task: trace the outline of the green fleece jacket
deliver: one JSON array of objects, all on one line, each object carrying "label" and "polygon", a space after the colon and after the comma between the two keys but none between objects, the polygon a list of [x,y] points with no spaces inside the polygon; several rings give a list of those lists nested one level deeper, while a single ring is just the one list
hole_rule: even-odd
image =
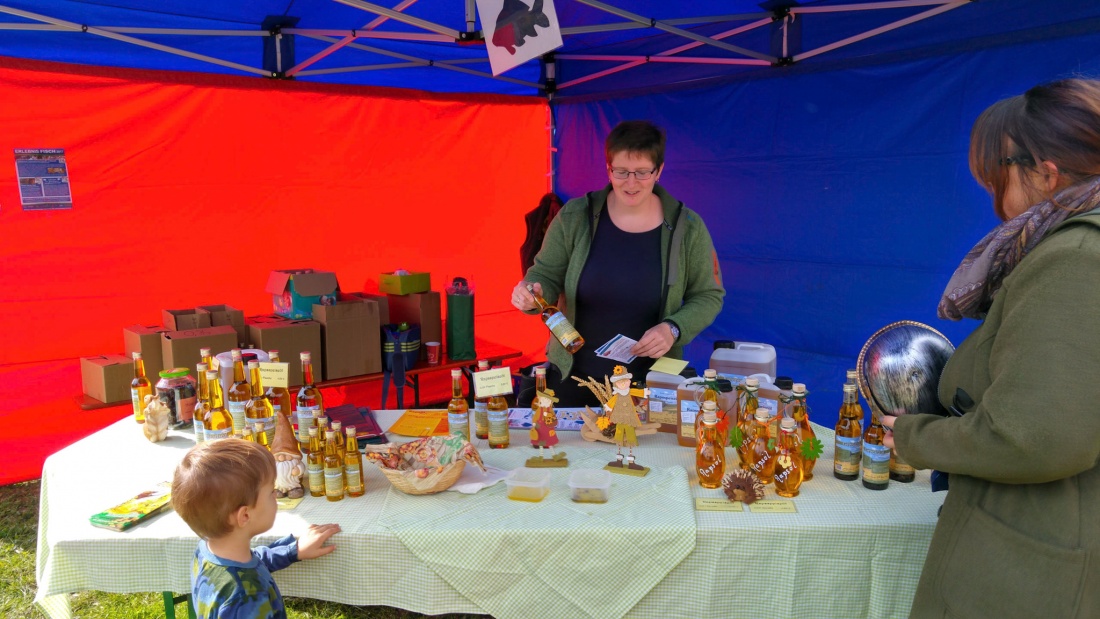
[{"label": "green fleece jacket", "polygon": [[[682,347],[711,324],[721,309],[725,293],[721,280],[720,269],[710,234],[698,214],[684,206],[659,185],[654,185],[654,193],[660,199],[664,213],[661,240],[662,268],[668,287],[661,317],[675,323],[680,330],[680,336],[666,356],[682,357]],[[569,201],[552,221],[540,251],[524,280],[541,284],[544,297],[552,302],[564,291],[566,301],[565,312],[570,322],[575,322],[575,300],[579,279],[589,254],[591,239],[604,214],[607,197],[611,190],[610,184],[603,189]],[[559,368],[563,377],[568,376],[573,362],[572,357],[555,338],[548,354],[549,361]],[[682,226],[682,240],[675,255],[669,255],[676,226]],[[585,345],[599,346],[604,342],[589,342]],[[624,264],[629,264],[629,257],[624,256]]]},{"label": "green fleece jacket", "polygon": [[899,456],[919,468],[933,468],[950,473],[950,486],[918,586],[911,617],[1082,618],[1100,617],[1100,364],[1100,213],[1069,218],[1049,233],[1006,277],[984,321],[958,348],[940,376],[939,400],[949,407],[958,389],[964,390],[976,404],[960,418],[922,414],[898,417],[894,430]]}]

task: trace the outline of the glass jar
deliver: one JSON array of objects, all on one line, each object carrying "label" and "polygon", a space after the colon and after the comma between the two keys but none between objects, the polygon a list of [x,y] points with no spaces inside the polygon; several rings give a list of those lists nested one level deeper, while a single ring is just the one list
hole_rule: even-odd
[{"label": "glass jar", "polygon": [[169,426],[175,428],[184,428],[191,427],[193,423],[193,413],[197,400],[196,383],[190,376],[187,368],[174,368],[169,370],[164,370],[159,373],[160,379],[155,386],[158,399],[169,409]]}]

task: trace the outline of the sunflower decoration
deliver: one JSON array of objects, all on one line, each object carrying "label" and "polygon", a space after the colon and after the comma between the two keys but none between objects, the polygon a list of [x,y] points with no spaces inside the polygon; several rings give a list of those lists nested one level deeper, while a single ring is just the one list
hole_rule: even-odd
[{"label": "sunflower decoration", "polygon": [[747,505],[752,503],[764,497],[764,487],[756,474],[749,470],[735,469],[734,471],[725,475],[722,480],[722,488],[731,501],[738,501]]}]

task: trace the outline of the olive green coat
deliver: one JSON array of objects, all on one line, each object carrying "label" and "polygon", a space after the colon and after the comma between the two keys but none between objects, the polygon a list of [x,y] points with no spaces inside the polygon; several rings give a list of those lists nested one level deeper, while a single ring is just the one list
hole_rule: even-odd
[{"label": "olive green coat", "polygon": [[[722,308],[725,291],[722,285],[720,269],[710,234],[699,215],[674,198],[659,185],[654,185],[654,193],[660,200],[664,214],[661,238],[662,269],[667,283],[667,294],[661,317],[672,321],[680,328],[680,336],[666,356],[681,359],[683,346],[711,324]],[[604,189],[569,201],[552,221],[534,263],[525,276],[525,281],[541,283],[544,298],[553,303],[562,292],[566,300],[564,311],[569,321],[575,323],[575,298],[580,277],[588,257],[592,238],[606,206],[606,199],[612,188],[609,183]],[[548,359],[561,371],[563,378],[569,375],[573,358],[555,338],[551,338]],[[672,256],[673,232],[678,226],[682,226],[680,249]],[[629,277],[630,256],[623,256],[623,275]],[[605,342],[587,342],[585,346],[600,346]]]},{"label": "olive green coat", "polygon": [[894,431],[898,454],[918,468],[933,468],[950,473],[950,488],[940,515],[914,601],[911,617],[1100,618],[1100,377],[1100,213],[1070,218],[1054,229],[1006,277],[984,321],[958,348],[940,376],[939,399],[948,407],[960,387],[976,404],[961,417],[910,415],[897,418]]}]

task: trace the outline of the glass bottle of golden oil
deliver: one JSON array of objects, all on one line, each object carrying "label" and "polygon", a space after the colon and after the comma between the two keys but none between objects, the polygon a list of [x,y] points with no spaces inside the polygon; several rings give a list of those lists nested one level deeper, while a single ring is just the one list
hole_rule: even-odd
[{"label": "glass bottle of golden oil", "polygon": [[847,369],[846,372],[846,380],[845,384],[849,384],[858,386],[857,377],[857,369]]},{"label": "glass bottle of golden oil", "polygon": [[864,414],[856,393],[857,385],[846,383],[843,387],[843,401],[838,416],[838,420],[835,430],[834,457],[833,473],[836,478],[845,481],[852,481],[859,478],[862,451],[861,447],[863,431],[862,426]]},{"label": "glass bottle of golden oil", "polygon": [[318,434],[320,441],[322,452],[322,454],[327,444],[327,436],[326,432],[330,429],[329,424],[329,417],[321,415],[315,419],[315,424],[318,429]]},{"label": "glass bottle of golden oil", "polygon": [[343,462],[338,455],[336,445],[335,432],[331,429],[326,431],[326,435],[324,451],[323,469],[325,492],[326,499],[331,502],[343,500],[345,490],[344,467]]},{"label": "glass bottle of golden oil", "polygon": [[[816,435],[811,425],[806,402],[807,391],[803,383],[793,383],[791,399],[789,406],[792,418],[797,422],[800,442],[805,442],[811,439],[816,439]],[[813,479],[813,470],[816,463],[816,459],[807,459],[803,461],[803,481]]]},{"label": "glass bottle of golden oil", "polygon": [[345,435],[342,428],[342,422],[338,420],[333,420],[330,425],[331,429],[333,430],[336,443],[337,457],[343,462],[346,450],[345,441]]},{"label": "glass bottle of golden oil", "polygon": [[245,408],[245,416],[246,424],[252,425],[258,422],[263,425],[265,437],[265,444],[269,444],[273,441],[276,421],[271,403],[264,395],[258,361],[248,361],[248,367],[251,381],[250,390],[250,399]]},{"label": "glass bottle of golden oil", "polygon": [[[475,397],[474,402],[474,416],[475,436],[479,439],[488,439],[489,432],[488,411],[488,397]],[[489,365],[487,360],[482,359],[478,361],[478,372],[489,370]]]},{"label": "glass bottle of golden oil", "polygon": [[229,437],[233,429],[233,420],[224,406],[222,396],[222,390],[218,372],[213,370],[207,370],[205,375],[209,394],[209,408],[204,418],[204,441],[224,439]]},{"label": "glass bottle of golden oil", "polygon": [[347,494],[352,497],[359,497],[365,495],[365,488],[364,473],[356,435],[356,426],[348,426],[346,430],[346,450],[344,459]]},{"label": "glass bottle of golden oil", "polygon": [[250,442],[257,442],[252,426],[246,424],[242,428],[240,436],[243,440]]},{"label": "glass bottle of golden oil", "polygon": [[561,345],[571,354],[576,352],[584,345],[585,340],[557,307],[549,303],[540,295],[535,292],[532,284],[527,284],[527,289],[533,296],[541,311],[541,318]]},{"label": "glass bottle of golden oil", "polygon": [[754,416],[759,404],[758,397],[759,380],[755,378],[746,378],[744,382],[739,388],[738,406],[739,416],[737,423],[742,436],[741,442],[735,446],[739,461],[740,468],[747,470],[752,466],[752,447]]},{"label": "glass bottle of golden oil", "polygon": [[468,406],[463,393],[462,380],[462,369],[456,368],[451,370],[451,383],[452,397],[448,404],[448,420],[450,433],[459,435],[465,440],[470,441],[470,428]]},{"label": "glass bottle of golden oil", "polygon": [[780,434],[776,445],[775,464],[773,472],[773,478],[777,494],[783,497],[792,498],[798,495],[803,479],[803,459],[800,453],[801,442],[798,436],[798,424],[794,419],[785,417],[780,420]]},{"label": "glass bottle of golden oil", "polygon": [[240,349],[235,349],[231,351],[233,366],[233,380],[226,397],[226,406],[233,419],[234,427],[234,432],[240,433],[246,422],[245,409],[252,396],[250,387],[245,376],[245,370]]},{"label": "glass bottle of golden oil", "polygon": [[145,406],[145,395],[153,395],[153,387],[146,376],[144,362],[140,352],[133,352],[132,356],[134,368],[134,378],[131,383],[131,395],[134,414],[136,423],[144,423],[145,419],[143,410]]},{"label": "glass bottle of golden oil", "polygon": [[263,422],[255,422],[252,426],[254,438],[255,436],[255,442],[265,447],[269,452],[271,448]]},{"label": "glass bottle of golden oil", "polygon": [[[287,415],[288,419],[292,412],[291,398],[288,390],[284,387],[268,386],[265,391],[265,396],[271,404],[274,415],[283,414]],[[279,351],[272,350],[267,352],[271,363],[279,363]]]},{"label": "glass bottle of golden oil", "polygon": [[307,455],[307,470],[309,483],[310,495],[316,497],[325,496],[324,459],[324,454],[321,445],[317,426],[312,426],[308,429],[309,443],[309,451]]},{"label": "glass bottle of golden oil", "polygon": [[770,429],[771,417],[767,408],[759,407],[754,414],[750,470],[756,474],[762,484],[769,484],[773,481],[775,461],[775,442],[771,435]]},{"label": "glass bottle of golden oil", "polygon": [[201,364],[202,363],[206,364],[208,370],[219,370],[214,365],[213,361],[213,357],[211,348],[204,347],[200,349]]},{"label": "glass bottle of golden oil", "polygon": [[507,401],[503,395],[490,396],[487,406],[489,429],[488,441],[490,449],[503,449],[509,446],[510,438]]},{"label": "glass bottle of golden oil", "polygon": [[535,395],[532,399],[531,409],[533,416],[537,416],[539,407],[538,404],[538,393],[540,392],[545,393],[547,388],[546,375],[546,367],[534,367],[535,389]]},{"label": "glass bottle of golden oil", "polygon": [[703,424],[702,413],[702,406],[705,401],[714,401],[716,405],[716,410],[718,410],[719,391],[716,385],[717,377],[717,371],[713,369],[704,370],[703,381],[697,388],[695,399],[699,407],[694,424],[696,440],[697,442]]},{"label": "glass bottle of golden oil", "polygon": [[700,484],[703,488],[712,489],[720,487],[725,473],[725,447],[720,438],[717,428],[717,401],[706,400],[702,402],[701,427],[696,448],[696,470]]},{"label": "glass bottle of golden oil", "polygon": [[193,414],[193,424],[196,443],[200,443],[204,441],[204,420],[205,416],[209,410],[209,389],[206,377],[207,366],[204,362],[196,364],[197,396],[196,404]]},{"label": "glass bottle of golden oil", "polygon": [[315,385],[310,352],[301,352],[300,357],[303,375],[303,384],[298,392],[296,400],[297,421],[299,432],[299,440],[303,453],[309,453],[310,447],[309,428],[314,426],[314,422],[317,417],[323,416],[324,410],[321,392]]},{"label": "glass bottle of golden oil", "polygon": [[876,490],[883,490],[887,488],[890,480],[889,469],[890,449],[883,444],[883,440],[886,430],[872,412],[871,422],[864,433],[862,448],[862,482],[865,488]]}]

